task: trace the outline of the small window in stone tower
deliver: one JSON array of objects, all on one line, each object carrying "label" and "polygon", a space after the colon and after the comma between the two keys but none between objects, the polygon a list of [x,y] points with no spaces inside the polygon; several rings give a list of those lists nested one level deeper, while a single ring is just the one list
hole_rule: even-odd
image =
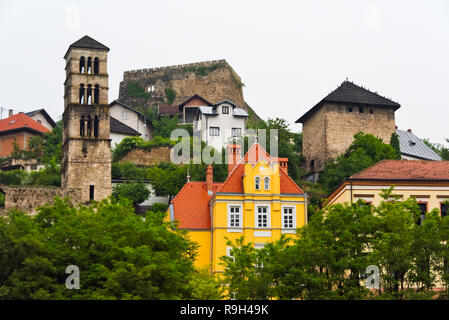
[{"label": "small window in stone tower", "polygon": [[309,167],[310,165],[310,169],[312,172],[315,168],[315,164],[314,160],[311,160],[310,164]]},{"label": "small window in stone tower", "polygon": [[94,104],[98,104],[99,102],[99,86],[100,85],[96,84],[94,90]]},{"label": "small window in stone tower", "polygon": [[83,55],[80,59],[79,69],[80,73],[84,73],[85,69],[85,58]]},{"label": "small window in stone tower", "polygon": [[90,137],[91,137],[92,129],[91,117],[89,115],[87,118],[87,136]]},{"label": "small window in stone tower", "polygon": [[80,104],[84,104],[85,98],[85,91],[84,84],[80,84],[79,97],[79,102]]},{"label": "small window in stone tower", "polygon": [[94,185],[90,185],[89,193],[89,197],[90,201],[94,200]]},{"label": "small window in stone tower", "polygon": [[150,93],[155,91],[155,86],[154,85],[150,85],[147,90],[149,91],[147,92],[151,92]]},{"label": "small window in stone tower", "polygon": [[92,104],[92,88],[91,84],[88,84],[87,87],[87,94],[86,101],[87,99],[87,104],[90,105]]},{"label": "small window in stone tower", "polygon": [[97,75],[99,74],[99,59],[97,56],[94,60],[94,74]]},{"label": "small window in stone tower", "polygon": [[363,107],[359,107],[359,113],[364,113],[364,111]]},{"label": "small window in stone tower", "polygon": [[97,138],[98,138],[99,130],[99,120],[98,116],[95,116],[94,123],[94,137]]},{"label": "small window in stone tower", "polygon": [[87,73],[90,74],[92,73],[92,58],[90,57],[88,57],[87,62]]},{"label": "small window in stone tower", "polygon": [[83,115],[80,120],[80,137],[84,137],[85,133],[85,119],[84,115]]}]

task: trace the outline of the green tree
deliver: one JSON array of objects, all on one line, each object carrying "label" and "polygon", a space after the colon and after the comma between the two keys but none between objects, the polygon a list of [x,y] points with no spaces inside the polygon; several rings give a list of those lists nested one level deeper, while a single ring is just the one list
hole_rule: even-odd
[{"label": "green tree", "polygon": [[354,140],[345,153],[339,156],[332,162],[328,163],[325,167],[324,171],[320,174],[319,183],[323,185],[324,189],[329,193],[337,187],[345,179],[352,175],[365,169],[383,159],[396,159],[396,154],[394,149],[390,145],[383,143],[381,139],[369,134],[365,134],[361,132],[354,135]]},{"label": "green tree", "polygon": [[396,159],[400,160],[401,158],[401,154],[400,145],[399,136],[396,132],[392,133],[390,141],[390,145],[394,150],[396,155]]},{"label": "green tree", "polygon": [[140,182],[129,182],[127,183],[120,183],[113,186],[112,196],[118,199],[121,197],[125,198],[130,199],[135,207],[136,207],[141,203],[148,199],[151,193],[149,189],[147,188],[147,184]]},{"label": "green tree", "polygon": [[[194,276],[193,264],[196,254],[197,245],[189,240],[186,232],[174,228],[170,222],[164,222],[165,212],[148,212],[145,218],[135,215],[131,203],[127,200],[94,202],[89,207],[81,206],[77,208],[71,206],[67,200],[56,199],[55,203],[41,208],[35,217],[19,212],[11,212],[7,218],[0,218],[0,298],[5,299],[179,299],[191,297],[193,290],[184,280]],[[65,285],[66,276],[65,271],[68,265],[77,265],[80,270],[80,290],[66,290]]]},{"label": "green tree", "polygon": [[[434,151],[444,160],[448,161],[449,159],[449,148],[439,143],[433,143],[428,140],[430,139],[423,139],[422,141]],[[445,138],[446,143],[449,143],[449,139]]]}]

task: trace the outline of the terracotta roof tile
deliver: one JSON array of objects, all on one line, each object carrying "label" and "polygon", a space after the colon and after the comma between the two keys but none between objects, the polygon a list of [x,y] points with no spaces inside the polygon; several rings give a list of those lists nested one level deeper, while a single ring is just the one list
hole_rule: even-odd
[{"label": "terracotta roof tile", "polygon": [[11,130],[15,130],[23,128],[26,128],[43,133],[49,132],[50,130],[44,126],[28,116],[21,112],[10,117],[0,120],[0,133],[6,132]]},{"label": "terracotta roof tile", "polygon": [[[212,196],[207,194],[206,182],[187,182],[172,201],[174,208],[174,219],[179,221],[179,228],[184,229],[210,229],[211,224],[210,217],[209,207],[208,203]],[[217,192],[224,183],[213,183],[213,192]]]},{"label": "terracotta roof tile", "polygon": [[391,181],[396,180],[410,180],[417,181],[415,180],[430,181],[449,181],[449,161],[436,161],[414,160],[384,160],[350,177],[349,180],[387,180]]},{"label": "terracotta roof tile", "polygon": [[280,181],[280,193],[304,193],[304,192],[294,181],[288,174],[284,168],[279,168],[281,174]]}]

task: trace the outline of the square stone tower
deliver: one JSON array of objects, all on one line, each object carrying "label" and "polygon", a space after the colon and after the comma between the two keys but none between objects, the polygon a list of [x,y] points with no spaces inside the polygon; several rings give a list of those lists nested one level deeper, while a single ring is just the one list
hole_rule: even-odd
[{"label": "square stone tower", "polygon": [[111,155],[110,118],[108,100],[108,89],[107,56],[109,48],[89,37],[84,37],[70,45],[64,57],[66,61],[66,79],[64,85],[63,140],[62,173],[62,188],[81,188],[81,199],[84,204],[94,200],[100,200],[107,197],[111,194]]},{"label": "square stone tower", "polygon": [[306,159],[306,172],[315,174],[314,180],[318,179],[317,174],[323,171],[326,163],[345,152],[353,141],[353,137],[356,133],[361,132],[379,137],[385,143],[390,143],[391,135],[396,132],[395,123],[395,111],[400,108],[400,104],[346,80],[339,87],[324,98],[295,122],[303,124],[303,153]]}]

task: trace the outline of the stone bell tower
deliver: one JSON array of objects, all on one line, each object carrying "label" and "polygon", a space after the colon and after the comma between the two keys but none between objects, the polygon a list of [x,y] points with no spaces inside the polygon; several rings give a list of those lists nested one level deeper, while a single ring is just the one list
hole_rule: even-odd
[{"label": "stone bell tower", "polygon": [[64,85],[63,141],[62,172],[62,188],[80,188],[82,202],[87,203],[91,200],[100,200],[107,197],[111,194],[111,155],[110,118],[108,100],[107,54],[110,49],[88,36],[84,37],[70,45],[64,57],[66,61],[66,79]]}]

